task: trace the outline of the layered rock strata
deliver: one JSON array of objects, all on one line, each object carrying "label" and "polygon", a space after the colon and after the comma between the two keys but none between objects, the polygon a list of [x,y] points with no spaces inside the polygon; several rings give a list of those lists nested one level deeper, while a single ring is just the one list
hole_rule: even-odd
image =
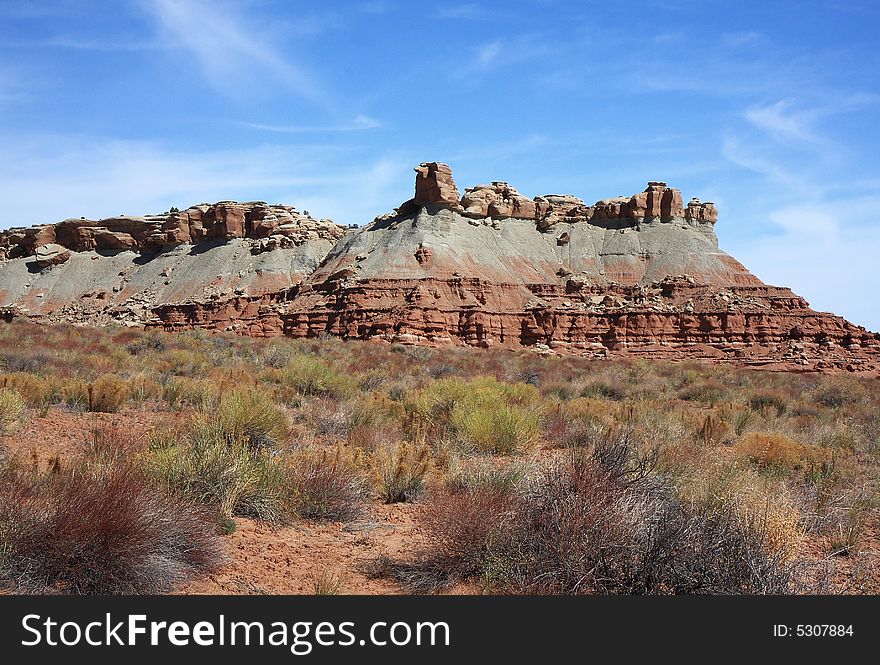
[{"label": "layered rock strata", "polygon": [[684,205],[680,191],[655,180],[637,194],[600,200],[591,205],[572,195],[551,194],[529,198],[501,180],[459,191],[448,165],[432,162],[417,167],[414,197],[366,226],[348,230],[286,207],[224,202],[157,217],[78,220],[0,233],[8,260],[0,264],[0,302],[13,306],[4,315],[90,322],[122,321],[174,330],[201,328],[256,336],[337,337],[436,346],[469,345],[599,357],[630,354],[658,358],[696,358],[785,369],[880,371],[880,336],[830,314],[816,312],[789,289],[766,285],[717,246],[715,205],[695,199]]},{"label": "layered rock strata", "polygon": [[457,189],[447,165],[429,163],[417,168],[415,198],[343,238],[305,282],[280,294],[256,298],[236,298],[208,306],[192,302],[159,307],[157,324],[172,331],[197,326],[251,335],[334,336],[433,346],[467,345],[516,349],[526,347],[545,353],[574,353],[598,357],[624,354],[668,358],[698,358],[781,368],[873,370],[880,367],[880,337],[833,315],[812,311],[805,300],[788,289],[765,285],[736,260],[719,249],[714,227],[718,214],[713,204],[694,199],[685,207],[680,192],[661,182],[650,182],[643,193],[588,204],[571,195],[545,195],[530,200],[502,181],[466,189],[460,200],[453,199]]}]

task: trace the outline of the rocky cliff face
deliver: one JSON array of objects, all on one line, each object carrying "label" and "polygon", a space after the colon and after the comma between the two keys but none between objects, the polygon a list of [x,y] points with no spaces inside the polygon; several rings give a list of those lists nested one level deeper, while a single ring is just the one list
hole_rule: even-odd
[{"label": "rocky cliff face", "polygon": [[262,202],[240,203],[226,201],[147,217],[118,217],[100,220],[70,219],[55,224],[26,228],[15,228],[0,232],[0,306],[6,306],[6,316],[25,316],[42,320],[100,324],[115,322],[139,325],[153,318],[152,309],[158,305],[189,300],[207,302],[243,294],[262,295],[291,287],[313,271],[346,230],[330,221],[316,219],[289,206],[268,205]]},{"label": "rocky cliff face", "polygon": [[[787,289],[766,285],[717,246],[715,205],[694,198],[685,206],[680,192],[662,182],[649,182],[644,192],[587,204],[576,196],[550,194],[529,199],[504,181],[468,188],[461,197],[447,164],[425,163],[416,168],[415,197],[367,225],[348,232],[330,222],[315,220],[288,207],[225,202],[151,218],[117,218],[95,222],[68,220],[57,225],[10,230],[0,237],[9,259],[0,266],[0,296],[20,314],[71,320],[71,301],[81,312],[98,310],[113,313],[135,300],[137,311],[126,315],[131,322],[173,330],[201,327],[257,336],[287,335],[301,337],[324,335],[436,346],[459,345],[533,349],[543,353],[574,353],[598,357],[622,354],[671,358],[698,358],[791,369],[873,371],[880,368],[880,337],[833,315],[812,311],[804,300]],[[92,280],[71,290],[65,277],[67,266]],[[14,292],[8,286],[20,277],[28,284]]]}]

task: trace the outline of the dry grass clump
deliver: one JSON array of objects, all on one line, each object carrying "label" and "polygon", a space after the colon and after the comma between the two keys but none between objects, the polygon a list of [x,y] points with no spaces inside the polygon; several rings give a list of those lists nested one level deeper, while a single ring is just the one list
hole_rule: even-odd
[{"label": "dry grass clump", "polygon": [[717,380],[708,379],[687,386],[680,390],[678,394],[679,398],[685,401],[695,401],[710,405],[714,405],[721,401],[727,390],[726,386]]},{"label": "dry grass clump", "polygon": [[0,390],[0,436],[11,433],[21,420],[26,407],[26,403],[19,393],[11,389],[4,388]]},{"label": "dry grass clump", "polygon": [[88,385],[88,410],[94,412],[100,412],[113,413],[118,412],[130,396],[128,383],[122,378],[114,374],[104,374]]},{"label": "dry grass clump", "polygon": [[247,438],[231,439],[217,424],[197,421],[187,432],[154,432],[148,454],[142,458],[143,467],[171,493],[178,494],[210,509],[219,518],[238,516],[252,517],[272,522],[285,522],[290,516],[287,470],[279,458],[263,448],[254,448]]},{"label": "dry grass clump", "polygon": [[627,395],[625,389],[615,383],[605,380],[592,380],[582,387],[579,393],[580,397],[603,399],[615,401],[619,401],[625,399]]},{"label": "dry grass clump", "polygon": [[350,452],[340,446],[333,450],[305,449],[293,454],[288,462],[288,479],[292,507],[296,514],[306,519],[344,521],[353,519],[361,514],[368,494],[368,486],[362,470],[362,463]]},{"label": "dry grass clump", "polygon": [[56,463],[46,472],[9,462],[0,472],[0,579],[20,593],[122,594],[166,592],[179,583],[214,568],[225,560],[209,517],[189,501],[160,491],[143,472],[116,456],[105,459],[81,459],[69,466]]},{"label": "dry grass clump", "polygon": [[0,379],[0,387],[14,391],[22,397],[28,406],[35,407],[41,407],[51,401],[53,390],[53,386],[47,379],[27,373],[18,372],[4,375]]},{"label": "dry grass clump", "polygon": [[774,413],[778,418],[785,414],[788,407],[788,402],[785,396],[781,393],[777,391],[764,391],[752,395],[749,400],[749,405],[753,410],[763,414]]},{"label": "dry grass clump", "polygon": [[844,406],[856,404],[867,396],[865,388],[858,382],[847,377],[835,377],[823,381],[812,394],[811,396],[816,403],[830,409],[839,409]]},{"label": "dry grass clump", "polygon": [[379,393],[367,395],[358,399],[353,405],[348,425],[347,440],[350,445],[363,448],[368,451],[393,442],[401,438],[402,434],[402,423],[405,418],[405,411],[401,402],[393,400],[386,395]]},{"label": "dry grass clump", "polygon": [[425,478],[431,467],[430,449],[427,445],[404,442],[398,442],[393,444],[387,444],[377,449],[371,457],[371,470],[380,499],[386,503],[411,502],[419,498],[425,488]]},{"label": "dry grass clump", "polygon": [[246,390],[234,390],[221,396],[214,412],[207,417],[214,425],[220,434],[229,441],[243,441],[252,449],[271,448],[286,441],[289,431],[287,417],[268,395],[256,388]]},{"label": "dry grass clump", "polygon": [[217,397],[218,387],[215,383],[202,379],[174,376],[167,378],[161,388],[161,396],[171,409],[179,409],[185,406],[191,406],[199,410],[205,410],[214,403]]},{"label": "dry grass clump", "polygon": [[764,468],[778,470],[788,470],[813,469],[832,460],[829,451],[820,447],[801,444],[779,432],[749,432],[740,439],[735,445],[736,455]]},{"label": "dry grass clump", "polygon": [[725,461],[713,456],[710,451],[703,451],[703,456],[674,479],[677,494],[682,500],[692,502],[714,512],[731,512],[744,521],[754,524],[762,530],[766,549],[786,561],[791,560],[797,553],[804,539],[803,516],[796,500],[787,486],[738,461]]}]

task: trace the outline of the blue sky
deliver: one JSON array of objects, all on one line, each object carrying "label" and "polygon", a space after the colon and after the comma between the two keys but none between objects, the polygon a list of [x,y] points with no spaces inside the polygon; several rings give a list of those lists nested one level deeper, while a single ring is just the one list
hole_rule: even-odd
[{"label": "blue sky", "polygon": [[589,201],[642,190],[648,180],[661,180],[718,205],[721,245],[769,283],[790,286],[816,306],[880,331],[880,50],[875,46],[880,5],[872,0],[805,2],[684,0],[597,2],[539,0],[516,2],[298,2],[294,0],[60,0],[37,2],[0,0],[0,227],[56,221],[64,217],[146,213],[221,199],[280,201],[344,223],[364,223],[411,196],[414,165],[431,159],[451,163],[459,187],[505,179],[526,194],[573,193]]}]

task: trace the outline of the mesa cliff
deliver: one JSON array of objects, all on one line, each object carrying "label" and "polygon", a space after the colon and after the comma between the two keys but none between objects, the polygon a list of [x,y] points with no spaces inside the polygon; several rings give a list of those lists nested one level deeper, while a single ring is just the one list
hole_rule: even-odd
[{"label": "mesa cliff", "polygon": [[149,217],[76,220],[0,233],[0,300],[5,316],[92,324],[114,322],[179,330],[198,327],[256,336],[332,336],[434,346],[469,345],[599,357],[624,354],[661,358],[697,358],[786,369],[872,371],[880,369],[880,337],[839,317],[810,309],[806,301],[786,288],[767,285],[719,248],[714,228],[719,214],[713,203],[693,198],[686,205],[680,191],[656,181],[632,196],[603,199],[591,205],[572,195],[551,194],[529,198],[500,180],[459,191],[448,165],[429,161],[417,167],[414,197],[364,226],[348,229],[285,206],[224,202]]}]

